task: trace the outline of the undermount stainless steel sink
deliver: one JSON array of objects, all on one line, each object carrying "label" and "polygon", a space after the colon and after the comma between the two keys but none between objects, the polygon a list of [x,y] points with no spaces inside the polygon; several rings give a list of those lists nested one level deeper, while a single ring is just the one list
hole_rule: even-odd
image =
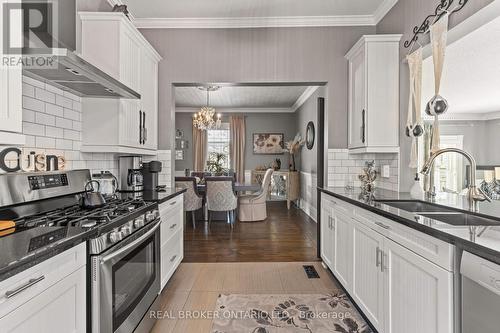
[{"label": "undermount stainless steel sink", "polygon": [[500,220],[475,215],[461,212],[461,211],[426,202],[414,200],[401,201],[397,200],[378,200],[377,202],[412,213],[446,223],[447,224],[458,226],[500,226]]},{"label": "undermount stainless steel sink", "polygon": [[447,208],[437,205],[420,201],[405,201],[383,200],[377,200],[377,202],[393,207],[414,213],[427,212],[458,212],[455,210]]},{"label": "undermount stainless steel sink", "polygon": [[446,214],[436,213],[420,213],[419,215],[437,220],[451,225],[462,226],[500,226],[500,221],[492,219],[469,214],[461,213],[450,213]]}]

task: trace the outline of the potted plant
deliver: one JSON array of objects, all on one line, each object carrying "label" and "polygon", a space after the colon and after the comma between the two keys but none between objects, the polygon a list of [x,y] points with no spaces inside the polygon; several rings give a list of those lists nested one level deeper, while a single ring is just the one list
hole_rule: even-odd
[{"label": "potted plant", "polygon": [[207,168],[206,166],[207,171],[211,172],[213,176],[220,176],[226,174],[228,171],[224,166],[226,162],[226,158],[227,158],[225,154],[214,152],[213,152],[209,154],[207,162]]}]

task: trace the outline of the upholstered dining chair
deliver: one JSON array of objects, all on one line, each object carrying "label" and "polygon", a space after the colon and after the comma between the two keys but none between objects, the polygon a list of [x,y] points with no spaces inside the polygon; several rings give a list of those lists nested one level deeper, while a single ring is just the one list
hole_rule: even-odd
[{"label": "upholstered dining chair", "polygon": [[206,187],[206,199],[208,212],[209,228],[212,220],[212,212],[216,212],[218,211],[227,213],[227,218],[232,228],[234,228],[234,224],[236,220],[235,210],[237,209],[238,200],[234,190],[234,177],[222,176],[220,177],[205,177]]},{"label": "upholstered dining chair", "polygon": [[203,196],[199,195],[197,190],[196,177],[175,177],[175,186],[178,188],[184,188],[187,190],[184,194],[184,212],[191,212],[192,219],[193,229],[196,228],[196,221],[195,212],[203,207],[203,200],[204,200]]},{"label": "upholstered dining chair", "polygon": [[243,222],[248,222],[261,221],[267,219],[267,210],[266,203],[271,182],[271,178],[273,173],[273,169],[267,169],[267,170],[264,176],[261,189],[257,193],[248,195],[240,196],[239,199],[239,220]]},{"label": "upholstered dining chair", "polygon": [[211,172],[199,171],[191,171],[191,177],[196,177],[200,179],[202,181],[207,177],[208,177],[212,176]]}]

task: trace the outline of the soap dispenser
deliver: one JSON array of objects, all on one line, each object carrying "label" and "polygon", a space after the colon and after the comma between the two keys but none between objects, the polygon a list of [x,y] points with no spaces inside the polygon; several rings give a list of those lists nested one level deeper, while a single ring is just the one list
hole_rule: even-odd
[{"label": "soap dispenser", "polygon": [[410,194],[413,199],[423,200],[424,198],[424,192],[422,186],[421,187],[419,176],[417,172],[415,176],[415,181],[411,188],[410,193]]}]

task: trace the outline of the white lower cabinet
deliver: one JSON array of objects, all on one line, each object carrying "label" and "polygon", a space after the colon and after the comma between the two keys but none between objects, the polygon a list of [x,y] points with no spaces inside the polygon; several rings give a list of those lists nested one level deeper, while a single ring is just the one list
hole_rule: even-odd
[{"label": "white lower cabinet", "polygon": [[0,289],[3,293],[0,297],[0,331],[7,333],[28,333],[39,332],[62,333],[86,333],[86,257],[85,242],[12,277],[0,283]]},{"label": "white lower cabinet", "polygon": [[[322,194],[321,232],[329,232],[325,224],[330,225],[327,213],[330,212],[334,222],[334,237],[321,235],[322,243],[321,247],[323,260],[373,325],[381,333],[453,333],[453,267],[439,266],[447,261],[436,257],[426,258],[409,249],[406,244],[394,241],[408,239],[420,240],[430,237],[414,230],[400,225],[394,228],[396,222],[388,220],[384,221],[386,228],[380,228],[373,219],[359,220],[361,208],[354,207],[335,198],[333,204],[328,195]],[[441,249],[440,258],[447,258],[453,255],[454,249],[451,245],[447,247],[438,240],[434,240],[436,249]],[[322,253],[332,245],[323,243],[329,240],[333,242],[333,260],[327,261]]]},{"label": "white lower cabinet", "polygon": [[356,299],[359,306],[377,330],[381,331],[384,325],[384,286],[385,282],[382,263],[382,250],[384,247],[384,237],[371,229],[359,223],[353,222],[353,276],[351,293],[352,297]]},{"label": "white lower cabinet", "polygon": [[423,332],[430,333],[453,333],[453,273],[447,271],[409,250],[386,238],[385,247],[384,263],[387,267],[385,274],[387,293],[385,302],[386,316],[386,323],[384,332],[391,333],[419,333]]},{"label": "white lower cabinet", "polygon": [[352,282],[352,223],[350,217],[339,212],[334,208],[333,220],[334,232],[334,266],[333,271],[335,275],[345,288],[350,289]]},{"label": "white lower cabinet", "polygon": [[183,227],[184,221],[183,198],[183,194],[164,203],[160,204],[159,210],[162,223],[160,227],[160,241],[161,245],[160,249],[161,255],[161,289],[163,289],[183,259]]},{"label": "white lower cabinet", "polygon": [[334,236],[333,215],[333,211],[332,202],[322,197],[321,208],[321,231],[320,235],[321,253],[321,257],[326,265],[330,267],[334,267]]}]

